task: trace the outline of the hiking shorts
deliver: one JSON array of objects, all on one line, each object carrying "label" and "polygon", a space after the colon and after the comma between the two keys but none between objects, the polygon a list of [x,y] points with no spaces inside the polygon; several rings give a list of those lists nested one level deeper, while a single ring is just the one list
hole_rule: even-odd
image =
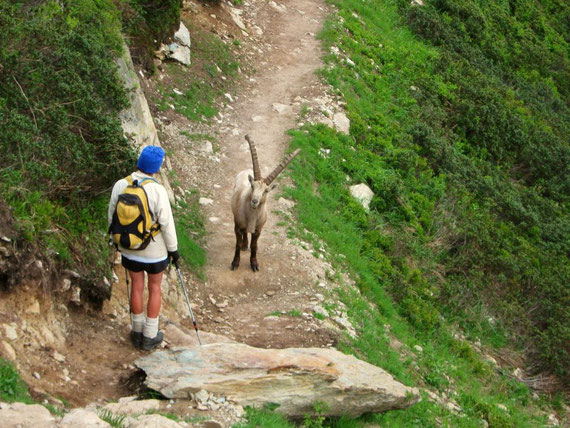
[{"label": "hiking shorts", "polygon": [[130,271],[135,272],[139,272],[144,271],[150,274],[157,274],[163,272],[168,266],[169,262],[169,258],[159,262],[151,263],[147,263],[135,261],[129,259],[123,256],[122,259],[122,266]]}]

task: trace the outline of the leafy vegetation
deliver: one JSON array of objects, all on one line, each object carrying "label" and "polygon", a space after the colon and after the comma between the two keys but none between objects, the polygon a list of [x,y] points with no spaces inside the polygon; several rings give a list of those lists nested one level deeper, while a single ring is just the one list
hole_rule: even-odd
[{"label": "leafy vegetation", "polygon": [[198,424],[206,421],[210,418],[203,416],[198,416],[200,415],[189,417],[181,417],[176,414],[168,412],[162,412],[154,409],[150,409],[145,414],[149,415],[156,414],[167,418],[176,422],[185,422],[191,424]]},{"label": "leafy vegetation", "polygon": [[27,386],[21,379],[19,375],[11,363],[0,357],[0,401],[9,402],[17,402],[32,403],[33,401],[29,395]]},{"label": "leafy vegetation", "polygon": [[[537,2],[484,3],[466,0],[458,2],[434,1],[421,8],[406,1],[376,1],[336,3],[344,24],[331,21],[322,35],[327,46],[336,45],[342,53],[325,57],[334,66],[322,72],[330,83],[344,94],[351,123],[351,138],[336,137],[320,129],[307,129],[311,153],[318,147],[332,150],[326,171],[317,170],[312,178],[320,184],[339,186],[329,195],[319,186],[319,197],[343,204],[335,209],[356,226],[358,235],[366,237],[357,254],[373,266],[373,275],[395,299],[398,312],[420,331],[429,332],[439,327],[442,315],[478,336],[489,329],[496,316],[511,331],[520,332],[536,369],[553,369],[561,376],[568,376],[570,332],[570,288],[568,195],[570,155],[568,144],[568,44],[563,37],[568,6],[556,1],[543,7]],[[342,189],[345,174],[355,183],[366,182],[375,193],[369,215]],[[404,23],[427,40],[421,41],[404,27]],[[325,216],[325,224],[335,220]],[[297,132],[296,140],[306,138]]]},{"label": "leafy vegetation", "polygon": [[[422,76],[417,79],[419,119],[410,129],[413,140],[434,171],[445,174],[458,188],[454,193],[461,206],[446,218],[462,220],[458,236],[466,243],[441,253],[442,262],[448,266],[448,284],[443,288],[442,298],[455,312],[469,295],[481,297],[496,312],[504,313],[513,326],[522,327],[526,336],[531,335],[535,341],[534,358],[542,369],[553,368],[560,376],[568,376],[570,364],[570,291],[567,286],[570,275],[568,260],[570,222],[568,206],[570,185],[570,111],[569,107],[570,49],[567,38],[569,5],[560,1],[516,1],[485,4],[469,1],[437,1],[424,8],[414,8],[400,0],[400,12],[415,33],[437,47],[439,56],[432,61],[434,74],[452,90],[444,95],[431,83],[434,77]],[[456,286],[465,276],[471,280],[465,292]]]},{"label": "leafy vegetation", "polygon": [[0,160],[2,166],[0,192],[12,207],[22,239],[39,244],[42,253],[68,266],[95,266],[91,271],[95,277],[103,273],[108,248],[99,231],[106,230],[104,204],[101,196],[113,182],[134,165],[135,153],[123,137],[118,112],[128,105],[125,91],[116,72],[115,59],[122,51],[120,14],[112,1],[81,1],[0,2],[0,30],[3,35],[0,41]]},{"label": "leafy vegetation", "polygon": [[7,72],[0,73],[0,160],[2,164],[0,193],[12,209],[20,239],[40,246],[40,252],[64,266],[82,271],[83,276],[97,280],[110,269],[106,262],[110,251],[103,236],[106,227],[106,207],[109,187],[135,165],[136,153],[123,136],[118,113],[128,105],[125,89],[116,71],[115,59],[122,53],[122,27],[135,37],[136,27],[147,35],[141,39],[149,48],[149,27],[156,31],[150,38],[160,40],[171,32],[174,24],[179,22],[180,1],[161,2],[145,1],[79,0],[81,1],[50,1],[40,3],[25,1],[0,3],[0,26],[3,36],[0,42],[0,69]]},{"label": "leafy vegetation", "polygon": [[182,0],[130,0],[130,6],[137,11],[140,16],[144,19],[147,28],[156,46],[163,40],[172,35],[178,29],[180,22],[180,11],[182,7]]},{"label": "leafy vegetation", "polygon": [[178,30],[180,21],[181,0],[115,0],[115,5],[120,11],[122,19],[122,30],[134,62],[143,65],[147,71],[154,72],[155,68],[153,60],[155,51],[163,42],[167,42],[172,35]]}]

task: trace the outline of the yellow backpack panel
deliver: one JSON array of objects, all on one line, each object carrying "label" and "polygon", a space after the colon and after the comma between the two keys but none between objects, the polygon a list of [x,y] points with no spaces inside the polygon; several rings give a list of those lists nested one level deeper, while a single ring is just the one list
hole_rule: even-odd
[{"label": "yellow backpack panel", "polygon": [[146,178],[140,181],[137,180],[133,181],[132,176],[125,177],[129,185],[119,196],[116,207],[109,230],[113,243],[127,249],[134,250],[142,250],[147,247],[150,242],[160,231],[160,224],[154,223],[152,214],[149,208],[148,197],[143,186],[150,180],[157,181],[151,178]]}]

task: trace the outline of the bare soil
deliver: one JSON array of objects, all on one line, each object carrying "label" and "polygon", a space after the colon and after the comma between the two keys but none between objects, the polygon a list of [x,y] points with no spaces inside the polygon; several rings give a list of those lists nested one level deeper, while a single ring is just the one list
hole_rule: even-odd
[{"label": "bare soil", "polygon": [[[339,328],[329,320],[321,321],[312,315],[313,304],[332,299],[331,290],[335,285],[328,280],[331,267],[322,253],[316,253],[309,244],[289,239],[282,223],[293,203],[279,198],[279,188],[271,193],[268,202],[269,218],[259,241],[260,272],[254,273],[249,266],[249,252],[243,252],[241,266],[235,271],[230,270],[235,243],[230,202],[234,177],[241,170],[251,168],[251,158],[244,136],[248,133],[256,143],[263,176],[267,174],[280,162],[288,146],[287,130],[298,126],[302,107],[313,107],[326,94],[326,88],[316,75],[322,54],[319,41],[315,38],[328,12],[323,0],[289,0],[275,3],[262,0],[253,0],[240,5],[241,17],[249,32],[242,32],[231,17],[228,7],[206,3],[185,2],[182,19],[201,31],[206,29],[223,38],[239,40],[249,66],[241,69],[256,70],[249,75],[243,72],[240,80],[226,101],[227,105],[210,125],[192,123],[174,111],[156,114],[161,141],[169,154],[169,161],[179,183],[178,194],[186,189],[199,189],[200,195],[214,202],[203,206],[207,230],[207,259],[205,283],[185,273],[195,315],[202,331],[220,334],[256,347],[270,348],[334,346],[339,336]],[[146,353],[133,349],[128,338],[129,320],[124,273],[117,264],[117,278],[110,301],[105,303],[102,311],[71,307],[33,296],[43,287],[37,283],[24,284],[9,293],[0,290],[0,322],[18,327],[18,338],[0,341],[2,354],[16,356],[16,364],[36,399],[46,399],[56,404],[78,407],[95,402],[108,402],[133,393],[132,377],[135,372],[133,361]],[[163,294],[162,322],[172,322],[191,328],[185,302],[177,286],[174,272],[170,272]],[[184,136],[181,131],[216,136],[216,151],[208,154]],[[160,72],[141,81],[152,109],[157,83],[170,77]],[[280,180],[280,186],[288,185],[287,180]],[[2,331],[2,339],[8,336],[8,331]],[[273,211],[285,212],[285,217]]]}]

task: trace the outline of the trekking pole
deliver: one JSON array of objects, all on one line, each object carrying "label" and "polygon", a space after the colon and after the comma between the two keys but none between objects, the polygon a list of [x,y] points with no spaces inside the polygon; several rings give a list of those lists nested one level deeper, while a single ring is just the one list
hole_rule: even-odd
[{"label": "trekking pole", "polygon": [[199,335],[198,330],[197,324],[192,310],[188,294],[181,273],[178,262],[175,262],[175,266],[177,271],[178,277],[180,281],[186,300],[189,310],[193,324],[194,328],[196,332],[199,344],[202,346]]}]

